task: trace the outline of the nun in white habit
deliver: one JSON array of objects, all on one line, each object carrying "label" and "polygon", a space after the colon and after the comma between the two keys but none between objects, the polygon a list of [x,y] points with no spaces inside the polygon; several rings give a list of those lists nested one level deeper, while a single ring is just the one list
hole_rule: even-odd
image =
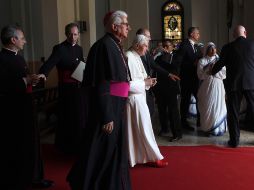
[{"label": "nun in white habit", "polygon": [[226,132],[227,128],[227,119],[226,121],[227,111],[225,101],[225,91],[223,81],[226,77],[226,68],[223,66],[222,70],[215,75],[210,75],[210,70],[216,61],[218,61],[219,57],[216,52],[216,48],[215,43],[209,42],[205,49],[205,53],[204,57],[199,60],[197,69],[197,73],[200,81],[200,85],[197,96],[198,96],[198,106],[200,113],[200,129],[209,135],[221,136]]},{"label": "nun in white habit", "polygon": [[143,35],[136,35],[136,36],[130,49],[125,53],[128,58],[128,65],[130,70],[131,78],[130,85],[130,89],[127,104],[127,118],[128,138],[129,160],[130,166],[133,167],[137,164],[142,164],[146,163],[151,166],[158,167],[164,167],[169,164],[161,159],[163,158],[157,145],[153,131],[149,110],[146,101],[146,94],[145,90],[147,90],[156,84],[156,78],[148,78],[140,56],[145,55],[148,49],[149,39]]}]

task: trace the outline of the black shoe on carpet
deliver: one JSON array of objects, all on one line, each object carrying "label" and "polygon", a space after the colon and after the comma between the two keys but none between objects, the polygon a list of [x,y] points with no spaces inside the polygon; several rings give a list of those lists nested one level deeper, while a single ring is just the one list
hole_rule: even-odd
[{"label": "black shoe on carpet", "polygon": [[229,140],[227,143],[228,147],[233,148],[237,148],[239,144],[240,143]]}]

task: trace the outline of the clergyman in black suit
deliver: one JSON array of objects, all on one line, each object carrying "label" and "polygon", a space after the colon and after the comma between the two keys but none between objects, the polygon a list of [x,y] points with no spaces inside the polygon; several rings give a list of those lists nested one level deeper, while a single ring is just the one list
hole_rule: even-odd
[{"label": "clergyman in black suit", "polygon": [[228,142],[228,146],[234,148],[238,146],[239,142],[240,135],[239,122],[239,118],[240,106],[243,95],[245,96],[247,103],[250,107],[252,118],[254,118],[254,77],[253,79],[254,71],[254,41],[246,39],[246,31],[244,27],[240,25],[235,27],[233,33],[234,41],[225,45],[221,50],[220,59],[214,66],[211,71],[213,75],[217,73],[223,66],[226,66],[227,71],[226,72],[227,77],[226,80],[225,87],[227,98],[226,102],[228,111],[227,119],[229,131],[230,138]]},{"label": "clergyman in black suit", "polygon": [[[180,115],[178,105],[178,101],[177,97],[180,92],[179,85],[179,81],[170,80],[159,73],[155,76],[157,77],[157,85],[154,87],[154,91],[158,108],[160,122],[161,128],[159,135],[163,135],[163,133],[168,133],[168,121],[170,122],[170,126],[172,134],[172,137],[170,137],[169,141],[176,141],[182,138],[181,126]],[[169,40],[163,40],[163,47],[165,51],[159,56],[155,60],[158,65],[166,70],[170,73],[172,73],[178,76],[179,66],[175,60],[175,55],[174,50],[173,52],[174,47],[173,43]]]},{"label": "clergyman in black suit", "polygon": [[80,34],[78,25],[75,23],[70,23],[65,26],[65,30],[66,40],[61,43],[54,46],[52,53],[46,62],[42,66],[39,71],[39,73],[43,74],[47,77],[52,69],[56,66],[58,73],[58,90],[59,94],[58,111],[58,124],[56,129],[55,138],[55,144],[58,149],[63,152],[67,154],[74,154],[78,153],[80,148],[83,130],[85,122],[85,111],[84,94],[84,90],[81,86],[80,81],[72,78],[72,74],[81,61],[84,61],[83,52],[82,47],[78,45],[78,41]]},{"label": "clergyman in black suit", "polygon": [[[35,123],[33,115],[33,103],[32,86],[35,86],[43,76],[29,73],[28,67],[23,56],[19,55],[19,51],[23,50],[26,40],[22,29],[16,25],[9,25],[2,28],[1,33],[1,39],[3,47],[0,53],[0,120],[1,124],[0,147],[1,151],[0,170],[1,180],[0,178],[1,189],[10,190],[25,190],[33,184],[34,188],[34,176],[38,170],[35,168],[41,158],[38,154],[39,148],[38,142],[39,133],[34,124]],[[52,185],[52,181],[44,180],[42,176],[36,185],[42,188],[49,187]],[[44,168],[40,168],[42,172]]]},{"label": "clergyman in black suit", "polygon": [[[202,57],[202,54],[200,50],[196,47],[195,43],[199,40],[200,36],[199,29],[198,27],[190,27],[188,30],[188,39],[186,39],[180,44],[177,55],[179,61],[181,65],[180,67],[181,89],[181,101],[180,108],[181,116],[181,120],[183,128],[190,129],[192,129],[187,123],[186,119],[188,115],[189,107],[191,96],[192,93],[197,101],[197,92],[199,85],[199,81],[197,75],[197,63],[198,59]],[[197,106],[196,105],[197,113],[197,127],[199,124],[199,114]]]},{"label": "clergyman in black suit", "polygon": [[[166,77],[170,80],[177,80],[178,77],[172,74],[171,74],[166,70],[157,65],[154,60],[152,55],[151,55],[149,51],[147,51],[147,52],[144,56],[140,56],[142,61],[148,77],[153,75],[153,71],[155,71]],[[151,87],[149,90],[146,90],[146,97],[147,103],[151,117],[152,118],[154,111],[155,107],[154,98],[153,92]],[[137,30],[136,35],[137,35],[141,34],[145,36],[150,40],[151,40],[151,37],[150,32],[148,29],[144,28],[141,28]]]}]

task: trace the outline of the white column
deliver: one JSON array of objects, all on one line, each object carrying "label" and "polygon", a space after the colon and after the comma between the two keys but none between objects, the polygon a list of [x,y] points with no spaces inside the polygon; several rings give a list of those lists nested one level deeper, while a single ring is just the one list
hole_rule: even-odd
[{"label": "white column", "polygon": [[95,6],[95,0],[80,0],[79,4],[80,20],[85,21],[87,30],[83,33],[81,33],[80,43],[82,47],[83,47],[85,52],[85,55],[86,57],[90,48],[96,40],[96,25]]}]

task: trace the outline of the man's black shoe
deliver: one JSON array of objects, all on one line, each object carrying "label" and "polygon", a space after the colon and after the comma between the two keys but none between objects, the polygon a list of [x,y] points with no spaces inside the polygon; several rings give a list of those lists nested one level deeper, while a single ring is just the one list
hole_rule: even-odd
[{"label": "man's black shoe", "polygon": [[171,137],[169,138],[169,142],[174,142],[179,140],[183,137],[178,136],[180,137]]},{"label": "man's black shoe", "polygon": [[229,139],[228,144],[227,142],[228,147],[235,148],[240,144],[238,142],[234,142],[230,140]]},{"label": "man's black shoe", "polygon": [[53,186],[54,184],[54,182],[50,180],[43,180],[39,182],[33,182],[32,184],[32,188],[48,188]]}]

